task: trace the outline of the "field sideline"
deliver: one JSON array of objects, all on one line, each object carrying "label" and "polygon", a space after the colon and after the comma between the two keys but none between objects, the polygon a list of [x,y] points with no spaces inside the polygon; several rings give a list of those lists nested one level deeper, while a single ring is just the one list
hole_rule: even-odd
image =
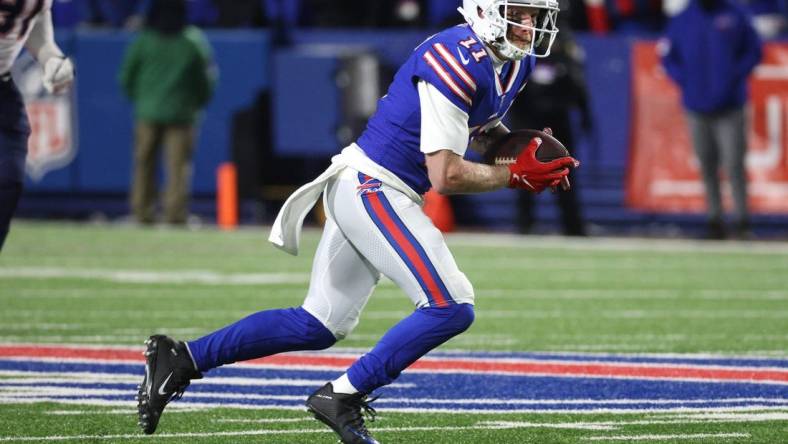
[{"label": "field sideline", "polygon": [[[778,443],[788,437],[788,244],[776,242],[701,242],[681,240],[591,239],[474,234],[449,235],[451,250],[476,289],[476,321],[471,329],[413,366],[375,402],[380,417],[369,427],[383,443],[568,443],[629,442]],[[164,416],[156,436],[144,437],[136,426],[133,395],[142,373],[142,340],[155,331],[185,339],[196,337],[260,309],[299,305],[308,286],[311,258],[320,232],[307,229],[298,258],[269,246],[263,227],[222,233],[209,227],[197,230],[15,221],[0,263],[0,442],[77,442],[314,443],[337,442],[332,435],[301,408],[306,395],[342,370],[412,308],[404,295],[389,281],[382,280],[352,335],[328,351],[285,355],[217,369],[198,382]]]}]

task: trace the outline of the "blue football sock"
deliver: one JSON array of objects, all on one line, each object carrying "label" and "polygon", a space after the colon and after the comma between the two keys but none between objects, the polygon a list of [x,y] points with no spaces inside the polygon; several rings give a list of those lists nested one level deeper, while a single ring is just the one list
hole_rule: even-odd
[{"label": "blue football sock", "polygon": [[347,373],[351,384],[361,393],[371,393],[374,389],[391,383],[406,368],[429,351],[467,329],[474,320],[474,313],[472,304],[456,304],[441,308],[430,307],[419,309],[390,329],[369,353],[365,354],[351,366]]},{"label": "blue football sock", "polygon": [[307,350],[321,350],[329,347],[337,341],[334,335],[318,320],[302,308],[293,308],[270,310],[258,312],[201,338],[188,342],[189,349],[199,370],[203,372],[225,364],[268,356],[286,351]]}]

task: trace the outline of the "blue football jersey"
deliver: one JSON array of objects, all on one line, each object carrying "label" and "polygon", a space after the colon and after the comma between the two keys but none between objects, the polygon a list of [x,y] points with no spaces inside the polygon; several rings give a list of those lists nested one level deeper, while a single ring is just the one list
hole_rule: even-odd
[{"label": "blue football jersey", "polygon": [[515,97],[523,87],[534,66],[535,58],[529,56],[521,61],[507,62],[499,75],[495,70],[491,59],[481,41],[466,23],[445,30],[430,37],[417,47],[395,75],[386,95],[379,100],[375,114],[371,117],[357,143],[372,160],[394,173],[418,193],[423,194],[431,187],[427,173],[424,154],[420,150],[421,117],[417,83],[421,78],[436,88],[455,105],[469,116],[469,125],[471,137],[487,123],[503,117],[510,107]]}]

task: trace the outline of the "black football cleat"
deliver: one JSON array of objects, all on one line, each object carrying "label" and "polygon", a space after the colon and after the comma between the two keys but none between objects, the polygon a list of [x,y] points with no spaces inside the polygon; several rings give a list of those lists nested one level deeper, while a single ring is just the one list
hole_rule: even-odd
[{"label": "black football cleat", "polygon": [[367,399],[367,396],[360,393],[351,395],[334,393],[332,384],[328,383],[308,397],[306,404],[308,411],[314,414],[315,418],[327,425],[337,433],[344,444],[380,444],[369,433],[366,428],[361,410],[363,409],[365,414],[369,416],[371,422],[375,420],[376,410],[367,404],[378,398]]},{"label": "black football cleat", "polygon": [[138,403],[139,425],[146,434],[151,434],[155,432],[161,415],[166,405],[171,401],[180,399],[192,379],[202,379],[202,374],[197,370],[185,344],[162,335],[154,335],[144,342],[148,346],[144,353],[146,357],[145,374],[142,384],[138,387]]}]

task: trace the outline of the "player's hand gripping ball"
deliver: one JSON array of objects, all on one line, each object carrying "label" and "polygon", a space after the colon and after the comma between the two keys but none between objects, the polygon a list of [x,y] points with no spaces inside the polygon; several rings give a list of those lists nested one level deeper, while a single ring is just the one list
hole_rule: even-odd
[{"label": "player's hand gripping ball", "polygon": [[529,129],[512,131],[501,139],[499,143],[485,154],[484,159],[485,163],[496,165],[505,165],[509,167],[511,173],[509,186],[513,188],[519,188],[538,193],[549,187],[554,189],[560,185],[562,189],[567,190],[571,187],[568,178],[569,168],[575,168],[579,166],[579,162],[571,157],[565,146],[553,136],[549,128],[544,131]]}]

